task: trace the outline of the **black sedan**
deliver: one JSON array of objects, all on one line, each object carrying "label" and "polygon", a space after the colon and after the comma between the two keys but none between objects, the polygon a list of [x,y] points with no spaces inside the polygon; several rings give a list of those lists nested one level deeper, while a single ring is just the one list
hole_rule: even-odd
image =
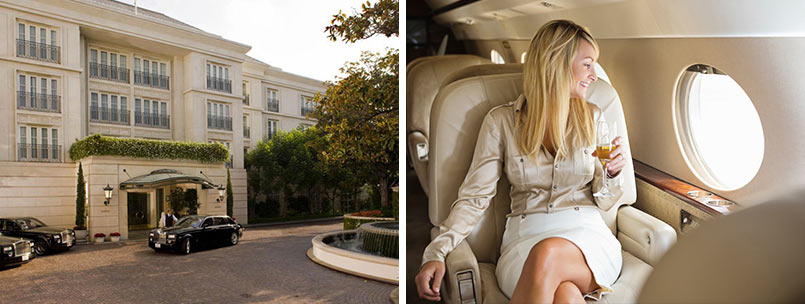
[{"label": "black sedan", "polygon": [[201,215],[192,215],[183,217],[172,227],[152,230],[149,235],[149,246],[155,250],[170,249],[185,254],[189,254],[192,248],[206,247],[215,244],[236,245],[243,233],[244,228],[228,216],[224,215],[207,216]]},{"label": "black sedan", "polygon": [[24,264],[28,262],[35,257],[34,253],[32,251],[32,243],[27,240],[19,238],[14,238],[0,235],[0,267],[13,266]]},{"label": "black sedan", "polygon": [[34,243],[34,252],[38,255],[43,255],[49,252],[58,251],[65,251],[74,246],[75,242],[75,233],[72,229],[68,229],[53,227],[49,227],[45,224],[37,219],[32,217],[22,217],[18,218],[0,218],[0,233],[6,236],[24,238]]}]

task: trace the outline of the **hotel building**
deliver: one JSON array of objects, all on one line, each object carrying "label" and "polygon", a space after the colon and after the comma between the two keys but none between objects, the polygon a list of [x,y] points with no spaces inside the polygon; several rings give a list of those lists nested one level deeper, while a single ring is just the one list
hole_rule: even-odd
[{"label": "hotel building", "polygon": [[[305,117],[315,106],[312,97],[326,88],[321,81],[289,73],[246,55],[251,47],[203,31],[162,14],[111,0],[0,0],[0,93],[0,193],[0,216],[34,216],[53,226],[72,227],[74,223],[78,161],[70,159],[68,151],[73,142],[92,134],[117,137],[223,144],[230,150],[231,158],[226,164],[170,159],[148,159],[112,156],[93,156],[80,160],[87,183],[88,234],[119,232],[125,240],[130,231],[155,228],[160,213],[169,206],[168,193],[177,187],[196,192],[200,204],[199,214],[226,214],[226,203],[214,185],[226,185],[226,172],[229,167],[234,195],[234,217],[241,223],[247,223],[247,185],[243,155],[261,140],[275,135],[277,131],[315,125],[316,121]],[[113,188],[112,197],[107,202],[103,190],[108,184]]]}]

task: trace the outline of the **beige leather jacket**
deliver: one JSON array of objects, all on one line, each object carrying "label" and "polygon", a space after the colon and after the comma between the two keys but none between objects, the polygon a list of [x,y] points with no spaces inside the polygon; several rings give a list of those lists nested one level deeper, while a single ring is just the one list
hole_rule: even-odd
[{"label": "beige leather jacket", "polygon": [[[513,102],[493,108],[485,117],[480,129],[471,165],[464,181],[459,190],[458,198],[452,205],[450,215],[439,225],[440,233],[427,247],[423,255],[423,264],[429,261],[444,261],[446,255],[456,247],[472,230],[496,193],[497,182],[504,172],[510,183],[511,213],[506,217],[519,216],[523,217],[533,213],[549,213],[572,208],[582,208],[595,207],[605,210],[610,209],[622,195],[622,178],[618,176],[608,180],[607,184],[614,197],[598,198],[592,195],[594,191],[598,191],[602,185],[602,166],[592,155],[595,146],[584,147],[571,152],[573,157],[558,160],[542,148],[536,160],[523,154],[517,146],[519,131],[515,129],[515,119],[524,102],[523,95]],[[587,103],[593,109],[595,120],[601,114],[597,106]]]}]

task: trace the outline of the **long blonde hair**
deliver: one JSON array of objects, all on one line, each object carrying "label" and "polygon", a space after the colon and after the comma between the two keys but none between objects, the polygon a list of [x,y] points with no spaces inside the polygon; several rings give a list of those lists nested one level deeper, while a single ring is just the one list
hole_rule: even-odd
[{"label": "long blonde hair", "polygon": [[[575,82],[572,71],[572,63],[582,39],[588,41],[598,53],[599,49],[597,43],[586,28],[569,20],[553,20],[542,26],[532,39],[524,63],[524,85],[526,101],[515,122],[521,132],[518,145],[521,150],[535,159],[547,135],[556,152],[556,158],[568,157],[571,148],[594,143],[593,118],[584,100],[579,98],[570,98],[570,91]],[[568,137],[572,140],[569,144],[565,141]]]}]

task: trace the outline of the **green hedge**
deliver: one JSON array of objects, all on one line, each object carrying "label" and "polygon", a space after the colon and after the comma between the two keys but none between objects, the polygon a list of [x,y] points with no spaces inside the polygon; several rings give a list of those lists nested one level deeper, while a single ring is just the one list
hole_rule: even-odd
[{"label": "green hedge", "polygon": [[379,217],[359,219],[355,218],[350,218],[345,215],[343,222],[344,230],[353,230],[358,228],[361,224],[373,222],[384,221],[394,221],[394,219]]},{"label": "green hedge", "polygon": [[212,144],[189,142],[176,142],[126,138],[118,138],[103,136],[96,134],[84,138],[72,144],[69,150],[70,158],[75,161],[91,156],[119,156],[154,159],[180,159],[193,160],[208,163],[224,162],[228,160],[229,153],[225,146],[218,144]]}]

